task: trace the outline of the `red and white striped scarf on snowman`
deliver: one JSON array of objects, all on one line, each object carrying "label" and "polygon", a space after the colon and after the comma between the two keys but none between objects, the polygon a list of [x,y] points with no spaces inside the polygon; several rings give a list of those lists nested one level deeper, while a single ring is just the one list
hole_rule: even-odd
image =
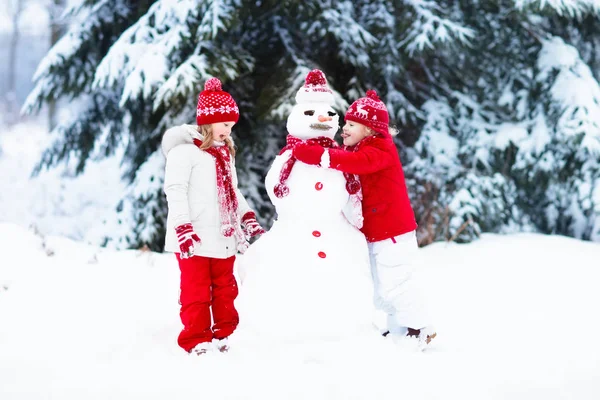
[{"label": "red and white striped scarf on snowman", "polygon": [[[362,202],[362,192],[360,182],[357,175],[343,172],[346,182],[346,189],[350,196],[349,203],[350,209],[344,213],[348,219],[350,223],[360,229],[363,225]],[[303,140],[288,134],[286,146],[280,151],[279,155],[281,155],[287,150],[291,150],[297,143],[306,143],[312,145],[318,145],[325,148],[339,148],[339,145],[332,139],[324,136]],[[285,184],[297,159],[291,154],[290,158],[284,163],[280,172],[279,182],[274,186],[274,193],[276,197],[283,198],[289,194],[289,187]]]},{"label": "red and white striped scarf on snowman", "polygon": [[[214,157],[215,161],[217,189],[221,226],[220,232],[223,236],[228,237],[235,236],[237,243],[237,250],[243,253],[247,249],[248,245],[241,227],[241,220],[238,214],[238,201],[233,184],[233,179],[231,163],[231,155],[227,144],[220,146],[215,146],[202,150]],[[203,142],[196,138],[192,140],[199,149]]]},{"label": "red and white striped scarf on snowman", "polygon": [[[318,145],[325,148],[339,148],[339,145],[332,139],[324,136],[303,140],[288,134],[286,139],[287,141],[286,146],[280,151],[279,155],[281,155],[287,150],[291,150],[297,143],[306,143],[310,145]],[[279,198],[286,197],[289,193],[289,188],[286,184],[287,179],[288,179],[294,165],[297,160],[292,154],[289,159],[284,164],[280,172],[279,183],[275,186],[274,191],[275,196]],[[351,195],[357,194],[361,190],[360,182],[356,175],[344,172],[343,174],[346,179],[346,190]]]}]

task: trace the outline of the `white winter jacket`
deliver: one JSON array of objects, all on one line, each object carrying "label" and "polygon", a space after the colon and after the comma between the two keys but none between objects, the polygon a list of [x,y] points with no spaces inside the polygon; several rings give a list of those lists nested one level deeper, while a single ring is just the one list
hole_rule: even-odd
[{"label": "white winter jacket", "polygon": [[[217,192],[216,171],[215,160],[211,155],[199,149],[193,142],[194,135],[201,139],[193,125],[182,125],[170,129],[165,132],[161,144],[163,153],[166,157],[164,188],[168,204],[168,213],[165,243],[165,252],[180,252],[175,227],[187,223],[192,223],[194,230],[201,239],[201,244],[195,247],[195,255],[216,258],[227,258],[236,254],[236,237],[225,237],[220,232],[221,225]],[[247,202],[237,187],[237,176],[233,158],[231,164],[233,183],[238,201],[238,215],[243,216],[250,208]]]}]

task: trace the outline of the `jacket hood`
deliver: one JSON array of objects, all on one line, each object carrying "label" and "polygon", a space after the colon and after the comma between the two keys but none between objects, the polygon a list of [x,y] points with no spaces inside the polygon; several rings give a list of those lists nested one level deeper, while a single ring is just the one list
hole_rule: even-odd
[{"label": "jacket hood", "polygon": [[181,125],[168,129],[164,134],[161,143],[161,148],[164,156],[166,157],[171,149],[179,145],[184,144],[193,144],[193,140],[196,139],[202,140],[202,136],[199,134],[195,125]]}]

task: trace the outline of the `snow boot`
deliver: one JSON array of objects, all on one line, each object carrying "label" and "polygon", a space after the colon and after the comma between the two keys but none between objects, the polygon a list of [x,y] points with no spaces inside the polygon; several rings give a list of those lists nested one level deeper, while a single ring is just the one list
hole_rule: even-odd
[{"label": "snow boot", "polygon": [[418,339],[421,346],[426,347],[437,335],[434,329],[429,327],[418,329],[408,328],[407,337],[413,337]]},{"label": "snow boot", "polygon": [[219,351],[219,352],[224,353],[225,353],[229,351],[228,337],[221,339],[214,339],[213,342],[216,347]]},{"label": "snow boot", "polygon": [[190,352],[190,354],[196,355],[200,356],[205,354],[214,348],[210,342],[202,342],[195,346]]}]

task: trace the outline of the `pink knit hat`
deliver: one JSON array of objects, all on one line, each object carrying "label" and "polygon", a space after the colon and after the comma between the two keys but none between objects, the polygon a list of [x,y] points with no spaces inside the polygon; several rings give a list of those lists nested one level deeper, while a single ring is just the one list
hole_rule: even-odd
[{"label": "pink knit hat", "polygon": [[344,119],[356,122],[366,126],[379,133],[385,134],[389,133],[389,117],[387,109],[384,103],[379,98],[375,90],[368,90],[365,97],[360,98],[353,103],[348,109]]},{"label": "pink knit hat", "polygon": [[222,86],[221,81],[217,78],[211,78],[206,81],[203,91],[199,95],[197,106],[197,125],[203,125],[221,122],[232,121],[237,122],[239,118],[239,109],[230,94],[222,90]]}]

